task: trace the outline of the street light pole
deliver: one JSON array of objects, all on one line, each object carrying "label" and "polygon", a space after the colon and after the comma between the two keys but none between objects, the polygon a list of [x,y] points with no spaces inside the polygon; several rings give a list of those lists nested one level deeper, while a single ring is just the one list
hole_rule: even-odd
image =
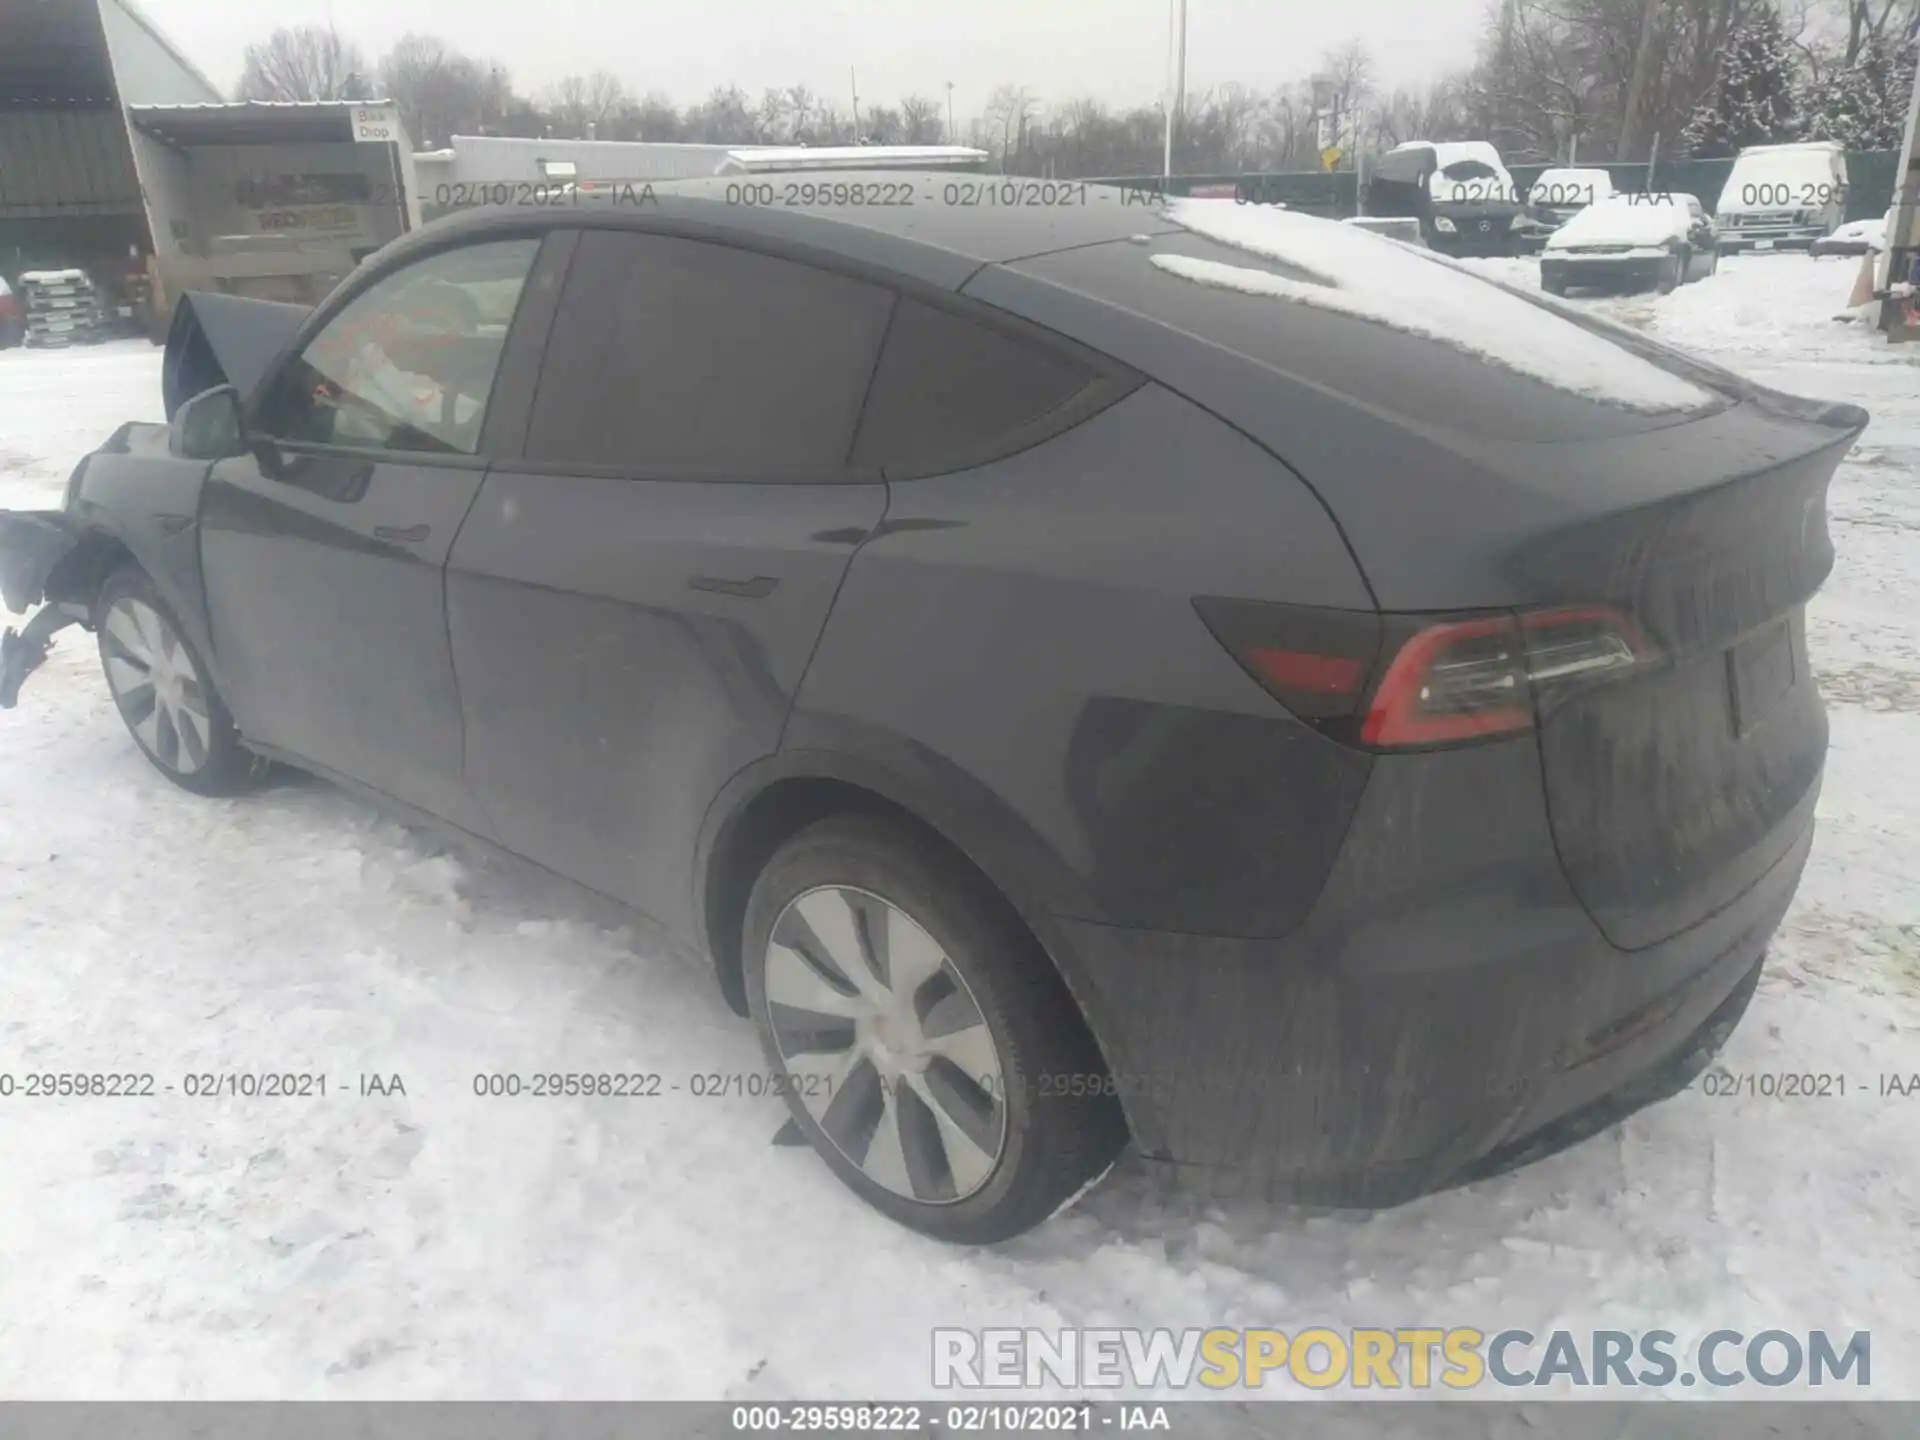
[{"label": "street light pole", "polygon": [[947,135],[947,141],[949,145],[957,143],[957,136],[955,131],[953,113],[953,97],[954,83],[950,81],[946,83],[947,99],[947,116],[948,120]]},{"label": "street light pole", "polygon": [[1170,179],[1172,173],[1174,140],[1176,117],[1183,112],[1186,59],[1187,17],[1186,0],[1172,0],[1172,28],[1171,47],[1174,52],[1174,80],[1172,101],[1167,107],[1164,138],[1163,177]]}]

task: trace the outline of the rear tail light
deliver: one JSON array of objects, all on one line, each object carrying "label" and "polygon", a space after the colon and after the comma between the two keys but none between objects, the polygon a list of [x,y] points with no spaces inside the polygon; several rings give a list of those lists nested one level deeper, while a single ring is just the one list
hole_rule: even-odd
[{"label": "rear tail light", "polygon": [[1606,607],[1571,607],[1446,618],[1387,615],[1207,599],[1195,602],[1204,621],[1244,668],[1297,715],[1338,740],[1372,749],[1422,748],[1471,742],[1528,730],[1543,705],[1585,684],[1620,678],[1653,661],[1656,651],[1629,617]]}]

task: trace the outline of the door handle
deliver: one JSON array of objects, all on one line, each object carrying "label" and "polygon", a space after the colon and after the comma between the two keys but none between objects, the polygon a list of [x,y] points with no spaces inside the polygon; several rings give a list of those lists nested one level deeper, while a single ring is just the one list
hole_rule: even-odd
[{"label": "door handle", "polygon": [[427,539],[430,533],[430,526],[424,523],[405,527],[383,525],[374,527],[372,534],[377,539],[399,543],[411,544],[421,542]]}]

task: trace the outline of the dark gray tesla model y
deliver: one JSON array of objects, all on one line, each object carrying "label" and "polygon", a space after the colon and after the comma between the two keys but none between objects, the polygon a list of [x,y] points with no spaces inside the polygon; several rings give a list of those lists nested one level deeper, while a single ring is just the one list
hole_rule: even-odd
[{"label": "dark gray tesla model y", "polygon": [[493,209],[432,225],[378,252],[314,312],[215,295],[181,302],[165,361],[168,426],[127,425],[77,469],[62,511],[8,516],[0,530],[8,604],[46,608],[6,649],[5,701],[63,622],[94,629],[111,689],[140,748],[182,786],[231,793],[276,759],[331,778],[644,910],[708,959],[727,1002],[754,1020],[797,1127],[852,1190],[900,1222],[955,1241],[991,1242],[1042,1221],[1106,1170],[1123,1147],[1255,1194],[1342,1205],[1386,1205],[1557,1149],[1687,1083],[1739,1018],[1807,856],[1827,740],[1802,615],[1832,564],[1823,497],[1865,413],[1786,397],[1354,228],[1217,203],[1208,220],[1100,186],[988,196],[985,177],[874,176],[695,184],[607,205]]}]

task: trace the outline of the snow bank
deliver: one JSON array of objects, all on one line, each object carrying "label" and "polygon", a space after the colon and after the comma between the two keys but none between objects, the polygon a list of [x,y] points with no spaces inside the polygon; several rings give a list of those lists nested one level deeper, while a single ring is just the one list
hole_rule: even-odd
[{"label": "snow bank", "polygon": [[1311,277],[1303,282],[1261,270],[1171,254],[1153,256],[1157,267],[1197,283],[1335,311],[1447,344],[1501,368],[1605,404],[1652,414],[1694,410],[1711,402],[1707,392],[1643,358],[1465,270],[1441,264],[1424,253],[1357,228],[1309,216],[1220,201],[1179,200],[1169,207],[1170,218],[1196,235],[1282,263]]},{"label": "snow bank", "polygon": [[1684,196],[1664,194],[1632,194],[1608,197],[1585,207],[1549,238],[1546,248],[1559,251],[1575,245],[1616,244],[1663,247],[1669,240],[1685,237],[1692,219]]},{"label": "snow bank", "polygon": [[1886,216],[1849,222],[1837,227],[1830,238],[1834,243],[1864,243],[1877,252],[1885,248],[1891,212]]}]

